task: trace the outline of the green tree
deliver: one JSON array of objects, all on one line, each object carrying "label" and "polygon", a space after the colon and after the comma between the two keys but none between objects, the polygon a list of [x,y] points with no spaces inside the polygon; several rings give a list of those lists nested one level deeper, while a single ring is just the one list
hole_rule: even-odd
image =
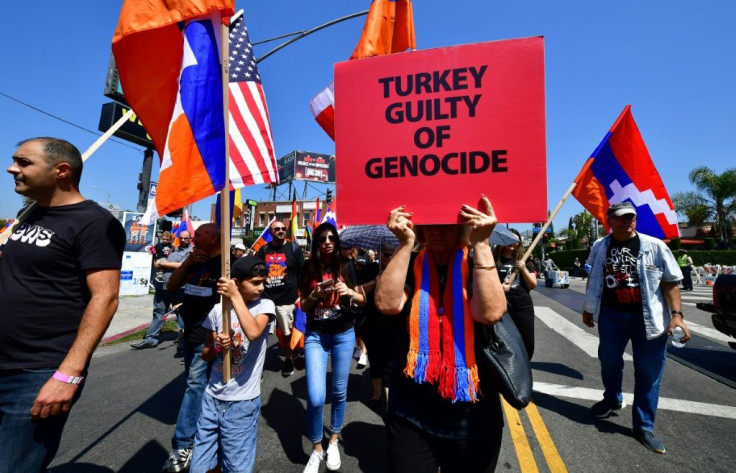
[{"label": "green tree", "polygon": [[677,212],[685,216],[691,225],[701,225],[706,222],[713,222],[716,237],[723,243],[730,243],[732,239],[734,222],[736,218],[736,168],[728,169],[719,175],[708,167],[702,166],[692,170],[689,175],[689,179],[698,191],[678,193],[674,195],[673,202]]}]

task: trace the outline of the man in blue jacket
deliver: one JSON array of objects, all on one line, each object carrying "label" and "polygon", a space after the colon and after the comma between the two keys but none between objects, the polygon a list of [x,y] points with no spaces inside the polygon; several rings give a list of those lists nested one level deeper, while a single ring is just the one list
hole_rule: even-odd
[{"label": "man in blue jacket", "polygon": [[625,405],[622,394],[623,356],[626,345],[631,340],[633,346],[635,375],[633,414],[633,436],[647,448],[657,453],[665,453],[665,447],[653,433],[662,375],[664,370],[668,336],[678,325],[685,333],[683,342],[689,340],[690,334],[683,320],[678,282],[683,277],[675,258],[667,246],[660,240],[635,231],[637,214],[634,206],[627,201],[610,206],[606,219],[613,233],[595,242],[587,263],[592,265],[584,304],[583,323],[592,328],[597,321],[600,341],[598,354],[601,364],[601,375],[604,387],[604,399],[591,407],[592,418],[607,418],[613,410],[622,409]]}]

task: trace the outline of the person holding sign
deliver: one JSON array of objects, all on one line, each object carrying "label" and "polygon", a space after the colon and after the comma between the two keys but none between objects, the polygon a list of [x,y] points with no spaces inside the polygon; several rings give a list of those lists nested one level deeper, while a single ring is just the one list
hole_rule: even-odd
[{"label": "person holding sign", "polygon": [[[500,320],[506,310],[506,300],[488,240],[498,220],[488,197],[481,196],[480,210],[464,204],[458,213],[463,224],[447,225],[413,225],[411,212],[404,206],[391,210],[387,226],[399,238],[399,244],[378,283],[375,295],[376,307],[384,313],[408,319],[398,334],[390,385],[387,425],[390,471],[428,473],[479,472],[494,472],[501,445],[503,421],[499,397],[486,366],[475,361],[474,323],[492,324]],[[412,253],[416,240],[425,246],[419,253]]]},{"label": "person holding sign", "polygon": [[355,340],[352,311],[346,310],[351,305],[364,306],[366,301],[365,290],[356,285],[357,277],[353,263],[343,264],[340,255],[340,243],[337,231],[330,223],[323,223],[316,228],[310,257],[300,279],[301,308],[307,315],[307,321],[304,346],[307,384],[307,434],[314,447],[304,473],[317,473],[324,456],[322,444],[327,362],[327,354],[332,356],[331,420],[329,445],[327,450],[326,468],[331,471],[339,470],[341,464],[338,441],[346,410],[347,386]]}]

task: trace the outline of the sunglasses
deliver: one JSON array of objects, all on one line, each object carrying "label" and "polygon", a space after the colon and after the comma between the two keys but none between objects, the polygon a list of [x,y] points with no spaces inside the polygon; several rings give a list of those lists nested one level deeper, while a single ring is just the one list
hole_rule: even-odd
[{"label": "sunglasses", "polygon": [[286,231],[286,227],[274,227],[273,226],[272,231],[277,232],[284,232]]},{"label": "sunglasses", "polygon": [[333,235],[323,235],[318,238],[319,243],[324,243],[328,241],[336,242],[336,237]]}]

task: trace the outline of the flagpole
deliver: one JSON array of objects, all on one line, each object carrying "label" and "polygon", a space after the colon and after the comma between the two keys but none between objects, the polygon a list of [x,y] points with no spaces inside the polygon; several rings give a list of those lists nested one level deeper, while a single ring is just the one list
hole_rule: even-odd
[{"label": "flagpole", "polygon": [[[542,227],[539,232],[530,245],[520,261],[524,264],[536,246],[543,236],[547,228],[548,228],[563,205],[569,197],[577,185],[577,182],[573,182],[550,215],[548,219]],[[514,281],[518,273],[518,268],[515,268],[508,281],[506,282],[510,283]]]},{"label": "flagpole", "polygon": [[[224,121],[225,135],[225,183],[220,196],[220,220],[221,250],[221,276],[230,280],[230,204],[229,193],[230,189],[229,170],[230,165],[229,148],[229,25],[221,24],[221,43]],[[223,333],[229,335],[231,325],[230,316],[231,300],[227,297],[222,295],[222,321]],[[231,378],[230,347],[222,351],[223,361],[223,383],[227,384]]]},{"label": "flagpole", "polygon": [[[131,107],[123,116],[119,119],[102,135],[81,155],[83,163],[127,121],[132,117],[134,113]],[[39,205],[34,201],[33,203],[27,206],[19,216],[15,219],[13,223],[0,234],[0,246],[4,245],[20,224],[27,219],[31,212]]]}]

